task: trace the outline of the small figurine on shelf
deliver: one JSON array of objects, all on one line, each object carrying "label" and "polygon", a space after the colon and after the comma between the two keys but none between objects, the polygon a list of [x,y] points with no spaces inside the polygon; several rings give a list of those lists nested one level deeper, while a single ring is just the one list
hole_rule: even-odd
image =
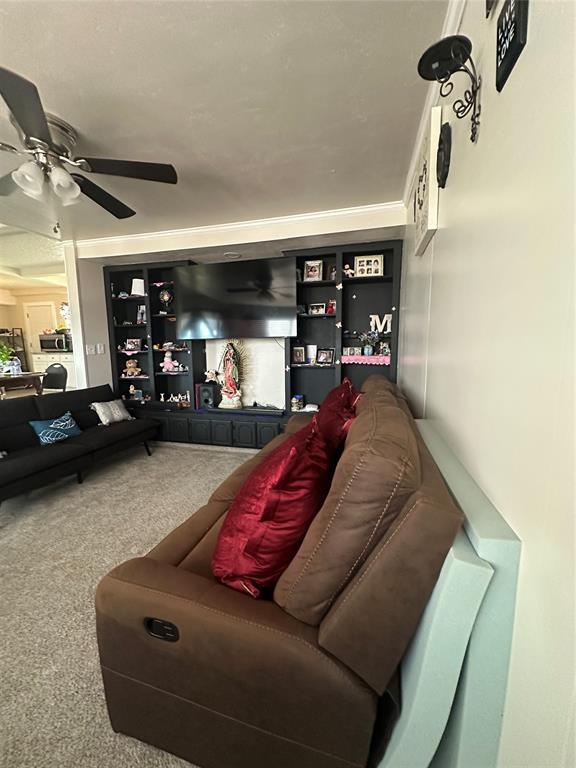
[{"label": "small figurine on shelf", "polygon": [[172,352],[168,350],[165,352],[163,361],[160,363],[160,367],[164,373],[169,373],[178,371],[178,363],[172,359]]},{"label": "small figurine on shelf", "polygon": [[159,314],[168,314],[169,307],[175,297],[171,289],[164,286],[159,292],[158,296],[159,300],[163,307]]},{"label": "small figurine on shelf", "polygon": [[129,359],[126,363],[126,367],[123,371],[124,376],[127,377],[139,376],[141,374],[141,370],[138,366],[138,360]]},{"label": "small figurine on shelf", "polygon": [[132,398],[134,397],[136,390],[135,386],[132,383],[129,387],[128,392],[129,396]]},{"label": "small figurine on shelf", "polygon": [[331,265],[329,269],[329,275],[328,279],[331,281],[335,281],[336,279],[337,270],[335,265]]},{"label": "small figurine on shelf", "polygon": [[162,393],[160,395],[160,402],[164,403],[165,401],[165,395],[166,394]]},{"label": "small figurine on shelf", "polygon": [[336,299],[330,299],[327,303],[326,310],[326,314],[329,315],[335,315],[336,313]]},{"label": "small figurine on shelf", "polygon": [[353,268],[348,264],[345,264],[343,268],[343,273],[346,277],[350,278],[355,276],[355,272]]},{"label": "small figurine on shelf", "polygon": [[212,369],[212,370],[205,371],[204,375],[206,376],[205,381],[208,382],[213,382],[218,384],[220,383],[218,371]]}]

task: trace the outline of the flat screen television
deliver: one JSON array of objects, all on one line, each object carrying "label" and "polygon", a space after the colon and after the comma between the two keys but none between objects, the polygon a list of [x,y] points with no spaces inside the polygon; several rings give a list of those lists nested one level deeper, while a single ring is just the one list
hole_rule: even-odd
[{"label": "flat screen television", "polygon": [[182,339],[201,339],[287,337],[296,336],[296,267],[293,257],[228,263],[200,264],[175,268],[175,307],[177,319],[177,338]]}]

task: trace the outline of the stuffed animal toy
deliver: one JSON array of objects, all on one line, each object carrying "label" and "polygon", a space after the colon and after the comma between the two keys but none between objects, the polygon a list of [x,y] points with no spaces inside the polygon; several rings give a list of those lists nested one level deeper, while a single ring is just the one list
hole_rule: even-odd
[{"label": "stuffed animal toy", "polygon": [[137,376],[141,374],[141,370],[138,366],[138,361],[130,359],[126,363],[126,367],[123,371],[124,376],[128,377]]},{"label": "stuffed animal toy", "polygon": [[179,366],[177,362],[172,359],[172,351],[165,351],[164,358],[160,365],[163,372],[166,373],[174,372],[179,370]]}]

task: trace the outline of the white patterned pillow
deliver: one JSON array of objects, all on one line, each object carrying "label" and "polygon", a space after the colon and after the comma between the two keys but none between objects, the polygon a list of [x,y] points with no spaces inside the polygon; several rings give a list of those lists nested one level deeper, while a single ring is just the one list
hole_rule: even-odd
[{"label": "white patterned pillow", "polygon": [[95,411],[103,425],[110,425],[111,423],[120,422],[126,420],[133,420],[133,418],[126,409],[126,407],[121,399],[116,400],[91,404],[90,408]]}]

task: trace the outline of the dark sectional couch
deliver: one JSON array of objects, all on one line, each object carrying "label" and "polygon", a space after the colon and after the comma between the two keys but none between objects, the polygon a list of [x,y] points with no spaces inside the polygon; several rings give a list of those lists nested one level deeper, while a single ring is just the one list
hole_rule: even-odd
[{"label": "dark sectional couch", "polygon": [[[147,441],[155,436],[159,425],[156,421],[145,418],[102,426],[95,412],[89,408],[92,402],[101,402],[117,399],[108,385],[48,395],[23,397],[0,402],[0,451],[7,451],[7,456],[0,460],[0,502],[29,490],[43,486],[56,479],[76,474],[80,483],[84,472],[101,459],[138,443],[143,443],[148,451]],[[82,431],[80,435],[52,445],[40,445],[38,438],[28,421],[55,418],[62,415],[69,410]]]}]

